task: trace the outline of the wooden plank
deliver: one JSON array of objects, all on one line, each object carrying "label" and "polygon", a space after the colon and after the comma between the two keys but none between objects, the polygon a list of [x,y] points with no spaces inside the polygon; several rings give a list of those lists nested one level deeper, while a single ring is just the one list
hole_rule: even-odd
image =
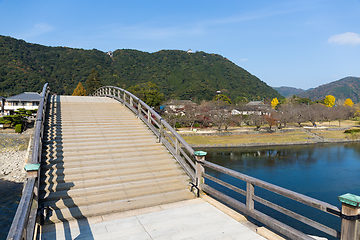
[{"label": "wooden plank", "polygon": [[234,186],[221,180],[214,177],[205,173],[203,176],[206,178],[230,189],[245,196],[246,196],[246,191],[237,187]]},{"label": "wooden plank", "polygon": [[260,187],[283,196],[302,203],[306,205],[310,206],[328,213],[327,209],[330,209],[335,212],[341,211],[335,206],[329,204],[325,202],[315,199],[293,191],[272,184],[246,175],[224,167],[215,164],[204,160],[203,164],[204,166],[226,174]]},{"label": "wooden plank", "polygon": [[313,240],[315,239],[283,223],[279,222],[279,221],[268,216],[254,209],[252,210],[247,209],[245,204],[242,203],[216,190],[205,184],[201,186],[202,190],[219,199],[228,205],[249,216],[261,222],[277,232],[286,236],[293,240]]},{"label": "wooden plank", "polygon": [[254,200],[277,211],[282,213],[293,218],[310,226],[330,235],[337,238],[340,238],[340,232],[337,231],[322,224],[303,216],[292,211],[287,209],[268,201],[257,196],[254,196]]}]

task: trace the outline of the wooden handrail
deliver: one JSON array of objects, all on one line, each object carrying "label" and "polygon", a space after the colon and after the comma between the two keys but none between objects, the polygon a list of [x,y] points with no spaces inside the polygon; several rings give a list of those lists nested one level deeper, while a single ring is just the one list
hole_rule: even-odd
[{"label": "wooden handrail", "polygon": [[[229,183],[225,182],[203,172],[203,177],[219,184],[231,190],[246,196],[246,205],[243,205],[236,207],[241,211],[261,222],[266,223],[271,222],[271,227],[289,237],[297,239],[309,239],[301,235],[294,237],[289,233],[294,230],[288,226],[284,230],[282,225],[274,227],[275,222],[272,218],[264,214],[259,214],[253,207],[253,201],[256,201],[264,205],[295,219],[332,236],[340,239],[340,232],[299,214],[275,204],[256,195],[252,187],[256,186],[285,197],[304,204],[327,213],[339,217],[341,212],[337,207],[327,203],[307,196],[281,187],[255,178],[204,160],[196,163],[203,165],[202,166],[233,177],[246,182],[247,186],[246,190],[241,189]],[[202,190],[211,194],[215,194],[220,199],[231,205],[236,205],[238,201],[228,196],[215,190],[204,183],[201,187]],[[252,189],[248,190],[250,185]]]},{"label": "wooden handrail", "polygon": [[[35,230],[36,217],[38,208],[39,184],[40,167],[34,174],[28,175],[26,183],[23,189],[23,194],[20,201],[11,226],[6,240],[12,240],[33,239],[33,237]],[[47,82],[42,89],[40,101],[39,106],[37,113],[35,131],[32,149],[32,153],[31,164],[37,164],[41,162],[41,151],[42,143],[43,125],[44,123],[48,97],[50,92],[50,89]]]}]

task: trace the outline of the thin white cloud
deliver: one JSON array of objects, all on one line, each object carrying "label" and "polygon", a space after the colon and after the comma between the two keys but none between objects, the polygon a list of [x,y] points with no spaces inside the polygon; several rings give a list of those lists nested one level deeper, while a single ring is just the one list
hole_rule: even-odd
[{"label": "thin white cloud", "polygon": [[51,32],[55,28],[45,23],[38,23],[37,25],[36,23],[26,35],[29,37],[32,37],[44,34],[44,33]]},{"label": "thin white cloud", "polygon": [[246,58],[244,58],[239,60],[242,62],[245,62],[249,60]]},{"label": "thin white cloud", "polygon": [[360,35],[356,33],[350,32],[346,32],[346,33],[329,36],[331,37],[328,39],[328,43],[338,44],[343,45],[352,45],[354,46],[360,44]]}]

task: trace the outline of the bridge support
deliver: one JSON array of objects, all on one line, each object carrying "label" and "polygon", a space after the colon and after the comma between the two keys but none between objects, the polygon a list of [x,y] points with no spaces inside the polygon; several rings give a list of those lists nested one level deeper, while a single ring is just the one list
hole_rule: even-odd
[{"label": "bridge support", "polygon": [[348,193],[338,197],[342,204],[341,219],[342,217],[341,226],[341,240],[358,240],[360,236],[360,196],[353,195]]}]

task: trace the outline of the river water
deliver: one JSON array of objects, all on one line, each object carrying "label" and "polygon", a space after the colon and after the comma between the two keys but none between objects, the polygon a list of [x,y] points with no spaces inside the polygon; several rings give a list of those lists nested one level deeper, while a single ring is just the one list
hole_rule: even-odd
[{"label": "river water", "polygon": [[[360,143],[348,143],[346,144],[322,144],[306,145],[286,147],[275,147],[244,149],[237,148],[211,149],[200,149],[208,152],[206,160],[228,168],[285,188],[326,202],[336,206],[341,210],[341,204],[338,200],[338,196],[343,194],[350,193],[360,196]],[[318,221],[330,227],[340,231],[340,218],[327,214],[255,186],[255,194],[290,209],[295,212],[300,213],[310,218]],[[299,222],[255,202],[255,208],[306,233],[319,236],[330,237]],[[207,173],[239,187],[245,190],[245,183],[240,180],[231,177],[227,175],[212,171],[209,169]],[[245,203],[245,197],[208,180],[206,180],[209,185],[214,187]]]},{"label": "river water", "polygon": [[23,184],[21,183],[17,183],[1,180],[0,181],[0,238],[1,240],[6,239],[9,230],[19,202],[20,201]]}]

